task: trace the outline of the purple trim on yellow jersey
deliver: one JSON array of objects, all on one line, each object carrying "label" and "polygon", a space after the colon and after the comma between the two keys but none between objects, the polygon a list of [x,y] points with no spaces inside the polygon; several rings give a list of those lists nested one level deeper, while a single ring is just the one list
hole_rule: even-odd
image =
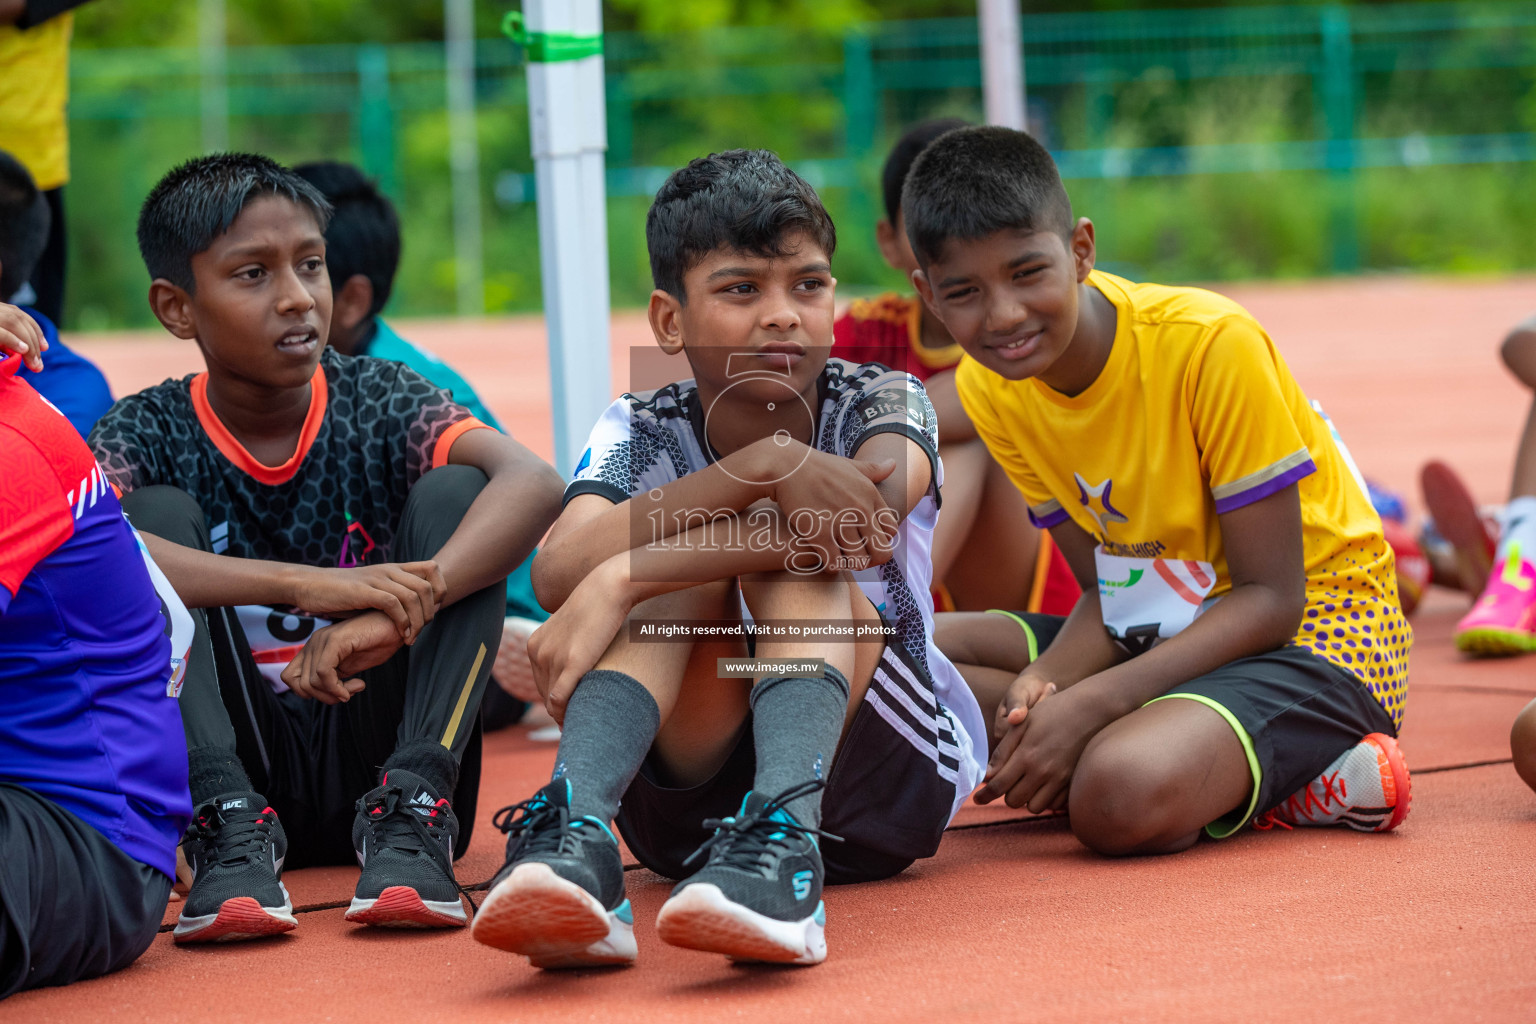
[{"label": "purple trim on yellow jersey", "polygon": [[1277,475],[1240,491],[1228,495],[1216,500],[1216,511],[1219,515],[1227,513],[1263,499],[1316,472],[1316,465],[1309,456],[1301,463],[1281,472]]}]

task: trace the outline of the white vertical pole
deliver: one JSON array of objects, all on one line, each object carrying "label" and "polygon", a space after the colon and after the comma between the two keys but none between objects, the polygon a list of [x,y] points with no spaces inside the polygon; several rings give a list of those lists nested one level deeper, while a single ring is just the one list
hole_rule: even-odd
[{"label": "white vertical pole", "polygon": [[[566,475],[573,471],[591,429],[610,400],[609,286],[605,194],[606,119],[603,57],[600,53],[572,60],[529,61],[527,71],[532,152],[535,164],[542,286],[549,353],[556,468]],[[599,0],[525,0],[523,10],[527,32],[597,37],[602,31]]]},{"label": "white vertical pole", "polygon": [[229,149],[229,99],[227,73],[227,37],[225,0],[198,0],[198,19],[202,148],[205,153],[223,152]]},{"label": "white vertical pole", "polygon": [[985,114],[987,123],[1022,130],[1027,130],[1024,71],[1018,0],[978,0],[978,20],[980,40]]},{"label": "white vertical pole", "polygon": [[458,314],[462,316],[480,315],[484,312],[483,291],[483,249],[482,245],[478,142],[476,128],[474,83],[475,75],[474,0],[444,0],[446,55],[446,83],[449,123],[455,270]]}]

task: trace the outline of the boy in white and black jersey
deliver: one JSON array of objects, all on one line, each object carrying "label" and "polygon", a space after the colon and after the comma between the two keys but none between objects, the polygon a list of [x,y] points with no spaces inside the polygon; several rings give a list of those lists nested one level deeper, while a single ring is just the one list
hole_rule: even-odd
[{"label": "boy in white and black jersey", "polygon": [[932,643],[929,551],[941,484],[935,415],[918,381],[904,373],[831,359],[835,229],[813,190],[769,152],[734,151],[696,160],[670,177],[651,208],[647,230],[655,284],[648,315],[660,349],[687,356],[693,378],[618,399],[597,423],[533,575],[540,600],[558,611],[530,642],[536,677],[564,730],[553,782],[497,819],[510,834],[508,857],[474,923],[474,937],[548,967],[630,963],[636,954],[613,821],[637,859],[680,882],[657,919],[663,941],[741,959],[815,964],[825,957],[821,884],[886,878],[935,851],[945,825],[979,780],[985,721],[960,676]]}]

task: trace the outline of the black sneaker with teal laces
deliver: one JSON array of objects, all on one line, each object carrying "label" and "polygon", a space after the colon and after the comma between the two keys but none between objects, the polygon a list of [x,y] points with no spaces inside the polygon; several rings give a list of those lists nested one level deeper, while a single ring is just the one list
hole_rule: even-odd
[{"label": "black sneaker with teal laces", "polygon": [[590,817],[571,817],[568,781],[561,779],[550,782],[529,800],[500,810],[493,821],[508,837],[507,856],[475,918],[471,933],[478,942],[527,957],[536,968],[563,968],[630,965],[636,958],[632,910],[624,892],[623,866],[616,839],[607,824]]},{"label": "black sneaker with teal laces", "polygon": [[821,897],[825,870],[816,837],[838,838],[796,822],[783,805],[823,787],[819,780],[798,785],[771,799],[749,791],[737,816],[703,822],[717,831],[689,860],[708,853],[704,866],[676,887],[656,918],[659,938],[674,946],[722,954],[736,961],[812,965],[826,958],[825,913]]},{"label": "black sneaker with teal laces", "polygon": [[287,932],[296,927],[291,900],[280,878],[287,847],[286,837],[275,812],[258,793],[234,792],[218,796],[198,807],[183,842],[183,851],[194,879],[172,935],[176,943],[223,942],[256,938]]},{"label": "black sneaker with teal laces", "polygon": [[359,799],[353,827],[353,845],[362,870],[346,920],[381,927],[412,928],[461,927],[468,921],[453,870],[452,853],[459,825],[448,800],[440,796],[423,778],[404,770],[390,769],[379,786]]}]

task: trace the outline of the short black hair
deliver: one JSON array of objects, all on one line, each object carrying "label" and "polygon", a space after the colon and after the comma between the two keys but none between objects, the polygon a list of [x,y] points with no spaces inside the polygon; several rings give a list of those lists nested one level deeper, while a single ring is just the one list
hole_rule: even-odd
[{"label": "short black hair", "polygon": [[950,131],[970,126],[969,122],[954,116],[923,121],[909,128],[896,142],[885,161],[882,171],[882,195],[888,223],[895,226],[900,212],[902,190],[912,165],[921,152],[938,137]]},{"label": "short black hair", "polygon": [[163,278],[190,292],[195,288],[190,264],[194,255],[207,250],[253,200],[270,195],[281,196],[311,211],[324,232],[332,209],[324,197],[304,179],[263,155],[240,153],[223,153],[191,159],[170,170],[152,189],[141,208],[137,229],[138,245],[151,279]]},{"label": "short black hair", "polygon": [[354,275],[363,274],[372,285],[373,301],[367,316],[375,316],[387,303],[400,259],[401,243],[399,220],[393,204],[360,169],[349,163],[333,161],[317,161],[294,166],[293,172],[314,186],[332,206],[332,215],[324,233],[327,245],[326,260],[333,289],[338,290]]},{"label": "short black hair", "polygon": [[976,126],[950,131],[934,141],[916,158],[903,189],[902,206],[908,238],[919,262],[925,266],[940,256],[946,243],[952,239],[979,240],[1002,230],[1053,231],[1069,237],[1073,222],[1070,202],[1053,159],[1041,144],[1024,132],[997,126]]},{"label": "short black hair", "polygon": [[788,255],[785,236],[803,230],[831,257],[836,245],[835,227],[813,188],[770,151],[737,149],[698,158],[669,176],[658,192],[647,216],[646,234],[654,286],[686,303],[682,278],[709,253],[722,248],[770,258]]},{"label": "short black hair", "polygon": [[27,282],[46,246],[51,224],[51,214],[46,201],[25,166],[9,153],[0,149],[0,302],[7,301]]}]

